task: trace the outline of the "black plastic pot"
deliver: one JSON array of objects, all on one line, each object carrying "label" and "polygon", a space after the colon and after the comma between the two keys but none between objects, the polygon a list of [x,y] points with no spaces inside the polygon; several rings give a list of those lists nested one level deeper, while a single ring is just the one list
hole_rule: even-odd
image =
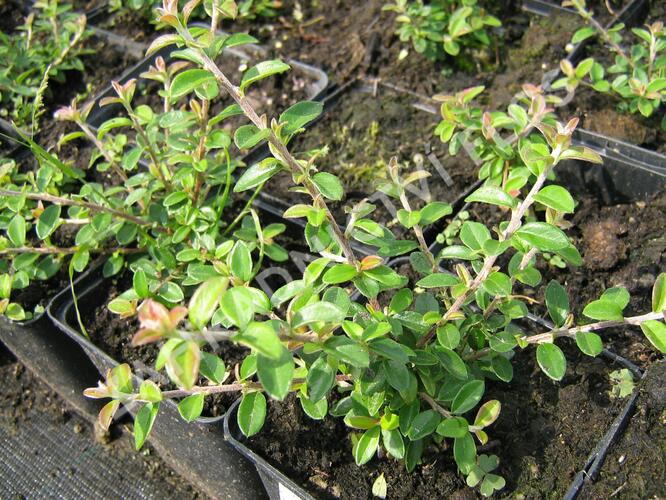
[{"label": "black plastic pot", "polygon": [[85,388],[96,385],[98,373],[85,354],[75,342],[58,334],[52,322],[45,312],[26,322],[13,322],[0,314],[0,340],[24,365],[64,399],[80,414],[92,420],[99,409],[99,404],[84,397],[82,393]]},{"label": "black plastic pot", "polygon": [[[180,416],[176,404],[170,400],[162,403],[149,440],[164,460],[184,477],[201,488],[214,498],[261,498],[262,493],[254,470],[225,442],[221,424],[211,425],[221,419],[215,418],[201,418],[197,422],[187,423]],[[60,331],[50,335],[75,344],[96,368],[94,375],[95,382],[88,386],[95,386],[100,374],[118,365],[118,362],[87,339],[78,329],[71,292],[65,290],[54,298],[47,310],[48,316]],[[103,282],[99,268],[89,273],[77,286],[77,297],[80,308],[86,308]],[[140,383],[140,379],[135,376],[135,384]]]}]

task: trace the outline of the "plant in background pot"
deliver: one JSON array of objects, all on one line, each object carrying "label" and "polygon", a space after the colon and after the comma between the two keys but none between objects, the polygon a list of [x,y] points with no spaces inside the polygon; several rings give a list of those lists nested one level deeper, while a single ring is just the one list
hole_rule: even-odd
[{"label": "plant in background pot", "polygon": [[[437,0],[426,4],[421,0],[412,1],[399,0],[383,7],[383,10],[397,12],[396,22],[398,26],[396,32],[402,42],[411,42],[415,51],[433,60],[439,60],[449,56],[456,57],[463,51],[490,49],[494,42],[490,35],[489,28],[502,26],[500,20],[489,14],[477,4],[477,0]],[[398,57],[402,58],[407,57],[409,50],[403,49]]]},{"label": "plant in background pot", "polygon": [[[560,64],[564,76],[551,84],[553,89],[565,88],[571,94],[580,86],[590,87],[596,91],[614,96],[619,99],[618,109],[632,114],[639,113],[646,118],[658,113],[662,103],[666,98],[666,33],[663,22],[657,20],[644,28],[635,28],[631,30],[638,42],[629,48],[623,48],[623,40],[624,24],[619,23],[606,30],[587,9],[585,0],[571,0],[563,4],[573,6],[588,25],[580,29],[573,35],[572,43],[579,43],[589,38],[596,36],[607,50],[614,55],[614,64],[608,67],[593,58],[586,58],[575,66],[565,59]],[[661,127],[666,131],[666,116],[661,120]]]},{"label": "plant in background pot", "polygon": [[[266,256],[276,261],[286,261],[288,253],[273,240],[286,228],[282,223],[263,226],[250,205],[264,183],[252,183],[252,195],[242,199],[233,193],[245,185],[236,183],[242,164],[233,155],[229,121],[241,113],[238,105],[231,105],[213,114],[211,104],[219,92],[216,83],[202,81],[200,69],[187,69],[189,63],[181,60],[167,66],[161,56],[142,77],[159,82],[162,96],[154,106],[133,104],[137,82],[112,83],[117,96],[105,99],[102,105],[120,105],[124,113],[102,123],[95,131],[86,122],[92,103],[79,108],[76,103],[57,112],[56,119],[73,122],[80,130],[61,137],[60,145],[76,140],[89,141],[94,147],[86,170],[67,164],[30,142],[39,162],[38,168],[26,170],[25,165],[12,161],[4,163],[0,216],[5,233],[0,244],[3,311],[14,320],[25,319],[29,314],[11,300],[11,291],[25,288],[32,280],[47,280],[69,259],[69,276],[88,268],[92,256],[107,255],[103,270],[105,276],[117,275],[127,264],[133,273],[133,287],[108,306],[122,316],[134,316],[138,300],[154,297],[172,306],[182,302],[192,287],[213,276],[226,275],[238,283],[249,283]],[[237,127],[236,142],[240,149],[252,148],[259,140],[246,125]],[[227,38],[221,48],[254,41],[245,34]],[[257,255],[253,264],[251,254]]]},{"label": "plant in background pot", "polygon": [[[238,424],[247,437],[260,431],[266,418],[267,396],[279,401],[295,391],[305,413],[317,420],[328,414],[343,418],[350,430],[350,448],[359,466],[369,462],[381,449],[414,470],[426,448],[453,450],[453,459],[470,486],[479,486],[485,496],[504,486],[504,479],[495,473],[499,457],[477,454],[477,442],[487,444],[489,429],[501,410],[501,401],[484,399],[486,380],[510,381],[513,375],[511,359],[515,351],[535,344],[538,364],[549,378],[562,380],[567,362],[557,343],[563,338],[574,339],[582,352],[595,357],[604,345],[595,331],[614,326],[639,325],[656,348],[666,351],[666,273],[659,276],[654,286],[652,312],[625,318],[628,293],[622,287],[611,288],[585,308],[583,315],[593,322],[575,323],[565,288],[554,280],[545,287],[546,308],[555,326],[535,335],[524,333],[514,323],[536,306],[524,289],[537,287],[542,279],[534,263],[543,252],[556,252],[573,262],[579,255],[562,229],[565,215],[573,211],[574,201],[564,187],[545,184],[561,161],[575,158],[598,163],[599,156],[570,142],[578,120],[563,125],[553,119],[538,88],[526,87],[522,102],[503,112],[477,112],[468,108],[478,88],[444,99],[445,123],[438,132],[446,141],[469,143],[489,165],[481,175],[487,181],[466,200],[500,207],[507,219],[493,227],[470,219],[462,222],[457,241],[434,256],[423,239],[423,229],[452,211],[446,203],[434,202],[413,211],[405,188],[423,174],[401,173],[395,161],[389,161],[389,181],[382,189],[399,204],[398,221],[415,234],[415,242],[386,237],[386,230],[370,218],[374,207],[365,201],[351,208],[346,226],[342,228],[332,215],[328,203],[342,198],[342,184],[333,174],[317,170],[316,158],[297,159],[289,149],[290,140],[321,112],[321,106],[310,102],[297,103],[275,119],[258,115],[244,94],[253,83],[289,68],[279,60],[265,61],[247,70],[239,84],[231,82],[213,61],[229,36],[216,34],[215,27],[220,16],[234,17],[238,10],[233,0],[214,2],[211,30],[188,29],[188,16],[200,2],[193,0],[180,10],[175,0],[166,0],[158,15],[176,32],[158,38],[151,50],[171,44],[180,45],[200,67],[188,77],[190,93],[214,82],[234,99],[251,124],[234,136],[237,142],[249,136],[267,142],[273,157],[244,171],[235,188],[242,192],[284,170],[293,175],[294,189],[311,195],[312,203],[292,206],[284,216],[306,218],[305,240],[321,257],[308,265],[301,279],[287,283],[269,298],[246,281],[222,275],[207,280],[195,292],[187,306],[167,307],[151,298],[138,307],[141,329],[133,336],[134,344],[161,342],[156,369],[164,369],[179,389],[164,390],[149,379],[134,387],[128,364],[116,367],[98,387],[86,390],[88,397],[111,399],[100,413],[100,422],[107,427],[121,404],[141,404],[134,423],[136,443],[139,448],[149,433],[163,399],[178,399],[181,416],[191,421],[201,413],[206,395],[239,392]],[[201,351],[203,345],[229,341],[248,347],[247,357],[233,368]],[[376,254],[358,258],[351,241],[362,232],[377,234]],[[382,255],[409,255],[415,277],[411,280],[383,263]],[[252,265],[247,257],[230,260],[232,275]],[[440,264],[455,259],[454,273],[443,271]],[[195,386],[200,374],[210,381],[210,385]]]},{"label": "plant in background pot", "polygon": [[[276,16],[283,3],[279,0],[242,0],[238,2],[238,17],[242,19],[254,20],[258,17],[262,17],[271,18]],[[162,4],[159,0],[110,0],[108,9],[112,12],[117,12],[121,13],[134,11],[139,13],[146,19],[151,20],[155,19],[154,10]],[[203,17],[201,14],[196,17]]]},{"label": "plant in background pot", "polygon": [[61,5],[59,0],[39,0],[34,4],[35,9],[26,19],[24,24],[13,34],[0,33],[0,102],[2,109],[0,117],[13,121],[14,125],[19,128],[30,127],[29,132],[33,135],[39,128],[39,119],[43,113],[43,100],[48,94],[50,81],[63,82],[67,70],[84,71],[83,63],[80,57],[85,53],[81,43],[91,32],[86,29],[86,17],[71,11],[71,5]]}]

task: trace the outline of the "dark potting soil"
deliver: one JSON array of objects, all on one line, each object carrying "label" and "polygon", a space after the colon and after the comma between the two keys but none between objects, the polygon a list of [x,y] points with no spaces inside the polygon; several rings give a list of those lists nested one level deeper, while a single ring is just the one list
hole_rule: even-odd
[{"label": "dark potting soil", "polygon": [[[345,189],[345,199],[331,205],[337,221],[344,222],[347,216],[344,209],[378,192],[378,187],[388,180],[387,164],[394,155],[400,165],[402,178],[419,169],[427,171],[431,175],[421,183],[417,182],[411,186],[419,193],[407,193],[413,209],[419,208],[429,201],[454,201],[473,184],[476,178],[476,167],[468,156],[451,157],[445,152],[447,147],[431,134],[438,122],[437,116],[413,108],[417,99],[410,95],[400,94],[379,86],[377,95],[356,89],[346,91],[320,121],[303,134],[290,148],[294,152],[303,152],[328,146],[328,154],[315,162],[321,171],[337,174]],[[293,182],[291,174],[281,173],[268,182],[266,193],[289,205],[308,201],[308,197],[291,191]],[[377,207],[372,219],[394,229],[398,236],[412,237],[410,231],[404,231],[395,219],[395,210],[402,208],[399,202],[384,196],[378,200],[371,200]],[[393,208],[388,210],[383,199]]]},{"label": "dark potting soil", "polygon": [[12,34],[15,28],[23,22],[23,15],[14,3],[9,0],[0,0],[0,32],[6,35]]},{"label": "dark potting soil", "polygon": [[[208,498],[169,468],[147,443],[142,453],[135,453],[132,436],[127,433],[113,432],[122,436],[106,443],[107,436],[102,437],[94,430],[92,425],[77,414],[55,393],[44,384],[11,355],[4,347],[0,345],[0,384],[2,388],[0,395],[0,429],[10,435],[20,434],[22,428],[34,421],[42,422],[45,417],[55,425],[61,427],[64,436],[70,433],[86,434],[103,442],[105,454],[116,464],[125,463],[141,471],[139,476],[145,478],[154,485],[161,485],[171,498],[185,499],[200,498]],[[75,467],[68,467],[65,472],[75,482],[78,473]],[[37,449],[33,451],[37,456],[42,451]]]},{"label": "dark potting soil", "polygon": [[[533,349],[518,353],[513,362],[515,377],[511,384],[489,383],[485,399],[499,399],[503,406],[498,421],[489,428],[490,441],[478,453],[496,453],[500,459],[500,472],[507,480],[507,487],[499,495],[508,498],[559,498],[566,491],[572,478],[582,466],[598,439],[603,435],[621,405],[621,401],[611,401],[607,395],[609,366],[599,359],[591,360],[564,345],[568,359],[567,376],[557,385],[540,372]],[[248,441],[251,447],[289,477],[301,484],[317,498],[370,499],[372,483],[383,472],[388,484],[388,498],[480,498],[477,492],[465,486],[463,478],[457,473],[450,445],[439,448],[429,447],[424,455],[422,464],[412,473],[407,473],[403,465],[388,458],[374,458],[363,467],[356,466],[351,451],[350,429],[339,419],[328,417],[322,421],[314,421],[304,414],[297,399],[291,395],[285,402],[270,402],[265,428]]]},{"label": "dark potting soil", "polygon": [[666,388],[663,383],[666,378],[666,361],[661,360],[650,367],[639,386],[640,391],[636,410],[622,438],[612,447],[596,482],[586,487],[586,493],[591,498],[664,498],[666,494],[666,484],[664,480],[666,473]]},{"label": "dark potting soil", "polygon": [[[634,114],[620,111],[617,107],[621,100],[615,93],[605,94],[596,92],[591,89],[580,87],[570,104],[560,109],[559,113],[561,117],[574,115],[581,117],[582,125],[584,129],[592,131],[642,147],[662,153],[666,153],[666,131],[662,130],[661,123],[664,113],[663,105],[648,118],[644,117],[638,112]],[[615,55],[603,45],[594,44],[587,49],[588,55],[600,61],[605,68],[613,64]],[[666,19],[666,4],[656,1],[652,1],[646,19],[636,24],[641,26]],[[623,32],[623,47],[628,48],[640,41],[627,26]],[[609,75],[611,80],[615,76]]]},{"label": "dark potting soil", "polygon": [[151,20],[144,17],[137,12],[130,9],[125,9],[124,11],[115,13],[105,13],[102,15],[97,15],[94,20],[95,25],[101,28],[138,43],[150,43],[155,37],[159,35],[156,31],[154,24],[150,22]]}]

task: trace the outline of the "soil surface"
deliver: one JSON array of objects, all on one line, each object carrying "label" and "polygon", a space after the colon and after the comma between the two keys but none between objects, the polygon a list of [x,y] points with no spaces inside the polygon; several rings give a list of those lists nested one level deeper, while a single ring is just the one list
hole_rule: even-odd
[{"label": "soil surface", "polygon": [[661,360],[650,367],[640,385],[640,392],[635,413],[623,436],[611,449],[597,481],[586,489],[586,493],[592,498],[664,498],[666,494],[666,485],[664,481],[666,470],[666,389],[664,385],[666,378],[666,362]]},{"label": "soil surface", "polygon": [[[45,416],[55,424],[61,426],[63,434],[73,433],[89,435],[91,440],[95,438],[96,434],[91,424],[72,411],[62,399],[39,380],[10,354],[4,347],[0,346],[0,383],[3,389],[0,393],[0,429],[11,435],[18,433],[27,424]],[[159,485],[170,498],[189,499],[195,498],[206,499],[205,495],[190,485],[168,467],[148,444],[143,453],[135,453],[132,436],[116,427],[114,434],[120,435],[116,439],[104,444],[105,453],[113,463],[132,464],[127,466],[140,471],[140,477],[144,477],[153,485]],[[72,475],[72,480],[76,480],[76,467],[66,467],[66,473]],[[113,473],[120,472],[114,469]]]},{"label": "soil surface", "polygon": [[[498,399],[503,403],[499,420],[488,429],[490,442],[479,449],[479,453],[494,453],[500,457],[500,472],[508,481],[500,496],[504,498],[541,498],[546,491],[554,498],[561,498],[598,440],[605,432],[623,403],[608,398],[608,374],[613,368],[600,359],[589,360],[570,346],[564,346],[568,359],[567,374],[561,383],[556,384],[539,371],[532,348],[520,353],[513,360],[515,379],[511,384],[489,383],[485,399]],[[388,484],[388,498],[481,498],[478,492],[466,487],[462,478],[457,472],[451,449],[430,447],[424,455],[422,464],[411,474],[407,473],[404,466],[388,458],[375,458],[363,467],[356,466],[352,455],[349,430],[341,419],[328,417],[322,421],[315,421],[305,415],[297,399],[290,397],[287,402],[270,402],[265,428],[250,440],[250,446],[287,475],[320,498],[371,498],[372,482],[383,472]]]}]

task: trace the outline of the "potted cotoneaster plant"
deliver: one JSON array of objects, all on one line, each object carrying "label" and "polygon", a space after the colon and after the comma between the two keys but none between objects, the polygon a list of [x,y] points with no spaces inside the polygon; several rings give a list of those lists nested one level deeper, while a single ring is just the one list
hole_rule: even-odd
[{"label": "potted cotoneaster plant", "polygon": [[[98,386],[85,391],[90,398],[111,398],[100,413],[100,423],[107,427],[121,404],[140,405],[133,424],[137,447],[142,445],[155,422],[161,404],[174,398],[184,419],[193,420],[201,413],[205,399],[213,394],[236,393],[242,398],[236,414],[238,425],[247,437],[260,432],[266,417],[268,399],[279,401],[296,392],[305,413],[318,420],[329,414],[342,417],[350,432],[350,451],[360,467],[380,452],[401,461],[413,472],[427,448],[448,443],[444,457],[453,460],[469,485],[488,495],[502,488],[506,481],[494,472],[500,458],[477,453],[477,446],[487,443],[502,402],[485,397],[486,378],[505,379],[515,350],[535,347],[537,361],[544,374],[557,382],[564,377],[567,361],[558,344],[565,338],[574,339],[581,352],[593,357],[602,352],[603,340],[596,332],[614,326],[639,326],[652,344],[662,352],[666,350],[666,273],[659,276],[654,285],[652,308],[640,315],[624,317],[629,294],[622,286],[609,289],[583,309],[585,320],[573,318],[566,289],[554,279],[545,286],[546,307],[555,327],[528,334],[514,328],[511,322],[527,316],[533,304],[520,290],[540,286],[541,276],[534,264],[546,251],[572,263],[581,257],[561,227],[575,204],[565,187],[546,183],[563,161],[574,159],[597,163],[600,157],[590,150],[571,144],[577,121],[557,122],[538,87],[526,86],[521,100],[504,111],[485,112],[471,103],[484,89],[476,87],[442,99],[443,119],[437,133],[456,152],[469,143],[483,162],[479,176],[486,182],[466,200],[501,207],[507,218],[491,229],[482,221],[465,220],[455,241],[434,256],[423,239],[423,229],[451,212],[447,204],[435,201],[413,211],[405,187],[416,179],[400,171],[395,161],[389,162],[389,182],[381,188],[400,204],[399,222],[415,234],[414,240],[376,239],[375,254],[361,258],[351,243],[361,233],[382,230],[371,218],[374,207],[362,201],[343,228],[333,217],[328,203],[342,198],[341,182],[312,160],[295,158],[288,145],[322,110],[316,103],[299,103],[276,118],[258,115],[244,94],[251,83],[287,69],[280,61],[268,61],[247,71],[240,82],[231,82],[213,60],[226,38],[215,35],[218,18],[236,16],[237,4],[229,0],[213,2],[211,30],[193,30],[188,27],[189,15],[201,2],[192,0],[181,9],[175,0],[165,0],[158,19],[174,31],[157,39],[151,50],[175,44],[187,51],[199,67],[188,77],[188,93],[213,85],[228,93],[251,124],[234,136],[237,143],[248,137],[267,142],[272,156],[242,173],[235,190],[249,190],[282,170],[292,174],[295,189],[309,194],[313,202],[290,207],[283,217],[306,219],[305,241],[321,257],[307,266],[302,278],[289,283],[268,297],[235,274],[244,259],[231,259],[231,273],[203,281],[186,305],[174,306],[158,296],[147,298],[137,306],[141,328],[133,335],[134,344],[160,343],[157,370],[164,369],[176,389],[165,389],[149,379],[135,386],[129,364],[118,365]],[[247,347],[247,356],[233,368],[220,360],[211,365],[201,347],[225,341]],[[416,278],[410,280],[385,264],[382,255],[409,255]],[[452,260],[456,262],[451,274],[439,266]],[[196,385],[200,374],[212,381],[209,385]]]},{"label": "potted cotoneaster plant", "polygon": [[581,140],[602,149],[608,144],[608,149],[617,151],[619,156],[659,169],[666,169],[666,158],[657,151],[666,133],[666,121],[663,117],[663,102],[666,96],[666,32],[663,21],[646,6],[647,18],[644,25],[628,29],[621,19],[608,27],[604,27],[583,0],[574,0],[563,3],[575,10],[585,24],[572,36],[572,44],[593,41],[597,43],[587,50],[589,57],[570,57],[560,62],[561,75],[550,84],[553,90],[565,89],[568,93],[567,100],[573,105],[580,106],[587,117],[584,124],[584,129],[577,134]]}]

